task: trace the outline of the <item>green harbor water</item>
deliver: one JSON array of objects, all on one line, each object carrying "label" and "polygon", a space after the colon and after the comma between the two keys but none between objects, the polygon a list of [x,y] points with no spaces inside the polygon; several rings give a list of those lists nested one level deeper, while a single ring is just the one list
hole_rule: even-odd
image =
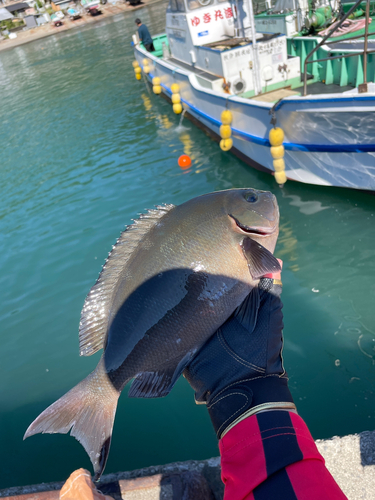
[{"label": "green harbor water", "polygon": [[[0,488],[66,479],[76,467],[92,468],[88,458],[78,441],[66,435],[37,435],[23,442],[23,434],[33,418],[94,369],[100,353],[88,358],[78,356],[78,329],[80,313],[86,295],[97,278],[106,257],[123,228],[144,209],[163,202],[177,204],[203,193],[235,187],[252,187],[274,191],[279,201],[281,216],[280,235],[275,255],[283,259],[285,343],[284,357],[292,391],[299,411],[316,439],[375,429],[374,361],[375,357],[375,251],[375,196],[359,192],[310,186],[289,182],[280,190],[271,176],[253,170],[229,153],[221,153],[219,146],[187,120],[178,128],[180,118],[173,114],[171,105],[134,79],[130,42],[136,16],[141,18],[154,34],[165,29],[165,3],[160,4],[0,53],[0,237],[1,241],[0,304]],[[192,390],[182,378],[167,398],[156,400],[130,400],[124,392],[119,404],[106,473],[189,459],[202,459],[218,455],[217,443],[204,407],[195,405]],[[194,160],[191,170],[180,171],[176,159],[185,152]]]}]

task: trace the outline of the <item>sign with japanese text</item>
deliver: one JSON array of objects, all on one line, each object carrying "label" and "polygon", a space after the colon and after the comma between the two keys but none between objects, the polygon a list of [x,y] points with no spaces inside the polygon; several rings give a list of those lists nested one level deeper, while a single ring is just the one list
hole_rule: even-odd
[{"label": "sign with japanese text", "polygon": [[230,82],[232,92],[236,93],[235,84],[238,80],[244,81],[245,83],[246,90],[252,89],[253,83],[253,73],[252,69],[253,65],[253,48],[251,43],[247,45],[228,50],[222,52],[221,56],[222,60],[223,74],[227,82]]},{"label": "sign with japanese text", "polygon": [[230,51],[225,51],[222,56],[223,61],[230,61],[234,59],[238,60],[241,59],[241,62],[244,55],[245,57],[245,64],[252,56],[252,47],[250,44],[245,47],[236,49],[228,50]]},{"label": "sign with japanese text", "polygon": [[281,54],[285,51],[286,43],[286,38],[284,37],[277,37],[265,42],[258,43],[258,52],[260,56],[279,54]]},{"label": "sign with japanese text", "polygon": [[232,5],[228,2],[224,2],[218,5],[209,6],[205,8],[203,7],[192,12],[186,15],[188,24],[192,39],[193,44],[196,45],[206,44],[216,42],[223,41],[228,37],[234,36],[234,23]]},{"label": "sign with japanese text", "polygon": [[262,16],[255,16],[255,25],[257,32],[283,33],[289,36],[293,35],[297,32],[297,28],[294,15],[288,15],[284,16],[277,14],[276,15]]},{"label": "sign with japanese text", "polygon": [[[252,43],[246,45],[223,51],[221,55],[223,74],[227,82],[231,84],[231,91],[236,93],[237,83],[241,83],[242,92],[254,90],[253,72],[254,70],[254,55]],[[281,36],[267,40],[258,40],[257,45],[260,77],[262,85],[279,82],[282,81],[283,75],[278,69],[280,65],[288,63],[286,45],[286,36]]]}]

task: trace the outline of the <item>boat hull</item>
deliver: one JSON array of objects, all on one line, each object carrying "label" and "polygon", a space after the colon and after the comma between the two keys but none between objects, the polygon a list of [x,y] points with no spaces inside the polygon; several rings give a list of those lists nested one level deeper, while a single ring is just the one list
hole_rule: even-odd
[{"label": "boat hull", "polygon": [[351,93],[288,97],[275,104],[230,95],[207,88],[202,85],[202,79],[197,78],[196,74],[172,64],[145,51],[141,46],[137,45],[135,49],[135,56],[142,69],[145,56],[150,61],[148,77],[150,81],[154,75],[160,77],[163,93],[170,98],[172,83],[179,84],[182,103],[190,116],[205,128],[212,132],[215,137],[219,137],[220,117],[223,109],[229,109],[233,116],[232,130],[233,152],[256,168],[274,173],[268,135],[271,128],[271,109],[277,121],[277,125],[283,129],[285,134],[285,172],[288,179],[311,184],[344,187],[365,190],[375,191],[375,93],[359,94]]}]

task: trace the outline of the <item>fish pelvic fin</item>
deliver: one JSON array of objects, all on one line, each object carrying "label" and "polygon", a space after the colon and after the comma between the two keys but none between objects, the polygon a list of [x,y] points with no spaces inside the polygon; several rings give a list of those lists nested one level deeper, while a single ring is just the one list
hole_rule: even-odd
[{"label": "fish pelvic fin", "polygon": [[93,466],[95,475],[95,481],[99,479],[104,470],[109,452],[113,426],[119,394],[111,385],[106,374],[99,364],[96,370],[39,415],[29,427],[24,435],[24,439],[38,433],[58,433],[65,434],[70,431],[70,435],[75,437],[82,445],[89,456]]},{"label": "fish pelvic fin", "polygon": [[253,278],[254,279],[258,279],[267,274],[282,271],[278,261],[270,251],[254,240],[248,237],[245,237],[242,244],[242,249],[247,261],[249,270]]},{"label": "fish pelvic fin", "polygon": [[159,205],[143,214],[124,230],[121,234],[109,255],[95,284],[91,289],[86,298],[81,314],[79,329],[79,343],[80,355],[89,356],[103,348],[106,340],[109,314],[113,295],[122,270],[128,260],[144,237],[153,227],[159,223],[161,218],[174,208],[174,205]]}]

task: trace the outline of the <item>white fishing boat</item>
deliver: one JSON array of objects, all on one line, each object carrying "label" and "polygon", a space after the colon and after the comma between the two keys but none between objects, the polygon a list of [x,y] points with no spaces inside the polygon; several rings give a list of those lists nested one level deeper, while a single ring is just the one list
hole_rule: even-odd
[{"label": "white fishing boat", "polygon": [[[328,36],[292,46],[286,35],[256,32],[252,3],[248,0],[237,0],[233,3],[216,0],[170,0],[166,16],[166,33],[153,37],[155,52],[148,52],[134,35],[135,70],[137,78],[141,78],[141,71],[154,86],[155,93],[161,92],[173,100],[175,112],[185,112],[199,125],[211,131],[220,141],[223,150],[230,150],[253,167],[275,174],[277,182],[282,183],[289,179],[311,184],[346,187],[367,190],[375,190],[375,84],[367,82],[375,77],[375,62],[368,47],[366,36],[362,51],[341,48],[334,50],[329,47]],[[280,134],[275,143],[269,133],[275,126],[285,132],[281,148]],[[223,109],[231,112],[222,118]],[[366,35],[369,21],[367,12]]]}]

